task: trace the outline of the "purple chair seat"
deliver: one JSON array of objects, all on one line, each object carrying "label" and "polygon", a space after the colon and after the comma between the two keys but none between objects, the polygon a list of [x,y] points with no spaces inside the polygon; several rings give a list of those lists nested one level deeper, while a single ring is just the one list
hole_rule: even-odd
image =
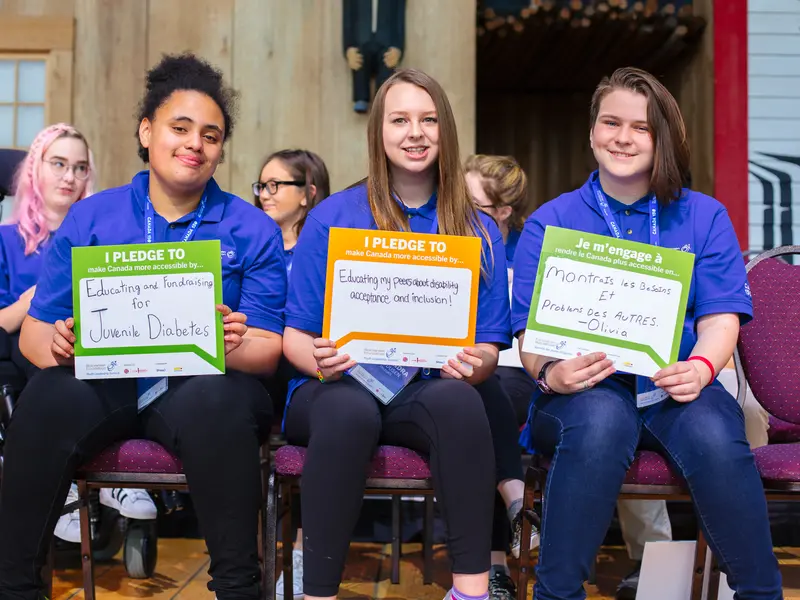
[{"label": "purple chair seat", "polygon": [[766,480],[790,482],[800,482],[800,444],[775,444],[757,448],[753,451],[757,468],[762,478]]},{"label": "purple chair seat", "polygon": [[769,428],[768,432],[770,444],[783,444],[796,442],[800,441],[800,425],[788,422],[770,415],[769,420]]},{"label": "purple chair seat", "polygon": [[183,472],[181,461],[157,443],[149,440],[139,439],[132,439],[113,444],[81,467],[78,472],[118,472],[141,473],[180,474]]},{"label": "purple chair seat", "polygon": [[[379,479],[429,479],[431,475],[427,460],[415,451],[402,447],[384,445],[379,446],[368,469],[368,477]],[[278,449],[275,456],[275,470],[279,475],[288,476],[298,476],[302,474],[306,453],[306,447],[286,445]]]},{"label": "purple chair seat", "polygon": [[[649,485],[678,486],[682,485],[682,480],[672,469],[666,459],[656,452],[647,450],[638,451],[626,475],[624,483],[632,485]],[[540,463],[546,470],[550,468],[551,458],[542,458]]]}]

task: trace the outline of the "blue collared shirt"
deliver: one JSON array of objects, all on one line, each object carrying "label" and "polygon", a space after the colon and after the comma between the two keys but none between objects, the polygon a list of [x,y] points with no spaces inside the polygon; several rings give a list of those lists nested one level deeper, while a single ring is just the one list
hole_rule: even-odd
[{"label": "blue collared shirt", "polygon": [[[667,206],[659,207],[660,246],[693,253],[695,261],[678,360],[687,359],[697,341],[696,320],[703,316],[722,313],[736,313],[743,325],[752,318],[752,305],[742,253],[726,208],[717,200],[701,193],[686,189],[681,198]],[[515,335],[524,331],[528,317],[545,229],[549,225],[609,236],[608,228],[595,200],[590,181],[598,176],[596,171],[581,188],[562,195],[539,208],[527,220],[516,251],[512,305],[512,329]],[[649,243],[648,196],[631,205],[625,205],[609,197],[609,202],[614,218],[621,228],[624,240]]]},{"label": "blue collared shirt", "polygon": [[[287,286],[282,237],[279,227],[262,211],[240,198],[223,192],[212,178],[206,186],[207,208],[193,240],[221,240],[223,302],[233,310],[245,313],[249,327],[282,334],[284,323],[283,313]],[[101,192],[74,204],[44,254],[42,273],[29,314],[37,319],[51,323],[73,316],[71,247],[143,243],[145,239],[144,226],[144,213],[149,184],[149,171],[137,173],[130,184]],[[171,223],[156,213],[154,225],[154,241],[159,242],[179,242],[195,216],[195,211]]]},{"label": "blue collared shirt", "polygon": [[[286,308],[286,325],[319,335],[322,331],[329,231],[331,227],[366,229],[377,229],[370,209],[365,186],[361,185],[330,196],[310,212],[294,249],[293,271],[290,283]],[[481,276],[479,288],[476,328],[476,343],[495,343],[502,349],[510,346],[509,305],[505,251],[501,235],[494,221],[483,213],[479,213],[481,221],[488,233],[491,241],[491,252],[488,241],[483,240],[483,252],[486,257],[494,256],[494,265],[490,265],[488,282]],[[409,220],[411,231],[418,233],[431,233],[437,203],[435,194],[426,204],[417,209],[402,206]]]},{"label": "blue collared shirt", "polygon": [[508,268],[513,268],[515,255],[517,246],[521,235],[521,231],[515,229],[511,229],[508,234],[505,244],[505,251],[507,264]]},{"label": "blue collared shirt", "polygon": [[23,293],[36,284],[40,273],[45,248],[49,245],[49,239],[30,255],[25,255],[25,245],[17,224],[0,225],[0,308],[5,308],[17,301]]}]

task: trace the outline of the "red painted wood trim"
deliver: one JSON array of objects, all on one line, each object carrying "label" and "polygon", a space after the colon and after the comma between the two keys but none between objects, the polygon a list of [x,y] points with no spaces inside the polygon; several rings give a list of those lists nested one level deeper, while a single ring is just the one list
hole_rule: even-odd
[{"label": "red painted wood trim", "polygon": [[747,0],[714,0],[713,22],[714,46],[714,196],[726,206],[742,249],[748,249],[749,210],[748,205],[748,115]]}]

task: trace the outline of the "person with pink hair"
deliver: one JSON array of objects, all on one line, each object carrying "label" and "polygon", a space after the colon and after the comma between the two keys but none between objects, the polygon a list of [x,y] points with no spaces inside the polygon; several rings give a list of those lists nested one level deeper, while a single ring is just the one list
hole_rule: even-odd
[{"label": "person with pink hair", "polygon": [[51,235],[60,225],[73,203],[91,194],[94,186],[94,171],[90,149],[84,136],[70,125],[60,123],[43,129],[35,138],[26,157],[20,165],[15,176],[14,193],[15,202],[10,223],[0,226],[0,327],[8,334],[17,334],[30,305],[41,266],[42,250],[49,240]]},{"label": "person with pink hair", "polygon": [[[37,369],[19,352],[19,329],[29,309],[41,268],[43,252],[54,231],[58,229],[73,204],[93,193],[96,175],[92,154],[86,139],[76,128],[64,123],[59,123],[43,129],[34,139],[26,157],[19,166],[14,181],[14,206],[10,222],[0,226],[0,360],[9,359],[28,379]],[[102,489],[100,499],[103,504],[116,509],[124,516],[136,519],[154,519],[158,510],[145,490]],[[78,509],[59,518],[55,534],[66,541],[78,543],[80,539]],[[67,504],[79,499],[74,483],[68,495]]]}]

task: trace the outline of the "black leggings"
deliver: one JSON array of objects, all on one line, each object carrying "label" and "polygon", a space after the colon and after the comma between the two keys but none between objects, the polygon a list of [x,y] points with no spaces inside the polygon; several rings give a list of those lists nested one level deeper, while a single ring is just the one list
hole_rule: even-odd
[{"label": "black leggings", "polygon": [[[500,422],[504,423],[502,437],[508,437],[508,443],[513,439],[513,445],[518,461],[521,453],[518,443],[519,428],[527,422],[530,401],[536,386],[534,381],[523,369],[511,367],[497,367],[496,374],[511,406],[511,411],[504,409],[495,409],[498,414],[495,418]],[[492,543],[492,551],[508,552],[510,547],[511,531],[506,506],[498,491],[495,497],[493,516]],[[507,424],[512,417],[517,427],[512,434]],[[516,478],[522,479],[521,463],[520,469]],[[495,435],[495,427],[492,434]]]},{"label": "black leggings", "polygon": [[336,382],[323,384],[315,380],[308,381],[295,392],[288,410],[286,422],[287,441],[308,447],[301,484],[303,523],[304,593],[315,596],[335,596],[338,592],[350,541],[362,504],[368,466],[378,443],[405,446],[429,456],[434,488],[447,528],[447,543],[454,573],[475,575],[489,570],[491,511],[495,478],[491,431],[480,395],[475,388],[462,381],[437,379],[412,382],[389,405],[384,406],[356,381],[346,378]]},{"label": "black leggings", "polygon": [[259,597],[259,578],[257,527],[261,495],[259,443],[268,435],[272,409],[270,400],[262,385],[253,377],[232,371],[225,375],[170,378],[168,391],[139,415],[137,411],[135,379],[81,381],[75,378],[70,369],[55,367],[40,371],[25,387],[9,426],[0,499],[0,600],[37,599],[42,584],[40,574],[55,526],[77,467],[117,440],[144,437],[156,441],[180,456],[211,559],[209,588],[220,600]]}]

